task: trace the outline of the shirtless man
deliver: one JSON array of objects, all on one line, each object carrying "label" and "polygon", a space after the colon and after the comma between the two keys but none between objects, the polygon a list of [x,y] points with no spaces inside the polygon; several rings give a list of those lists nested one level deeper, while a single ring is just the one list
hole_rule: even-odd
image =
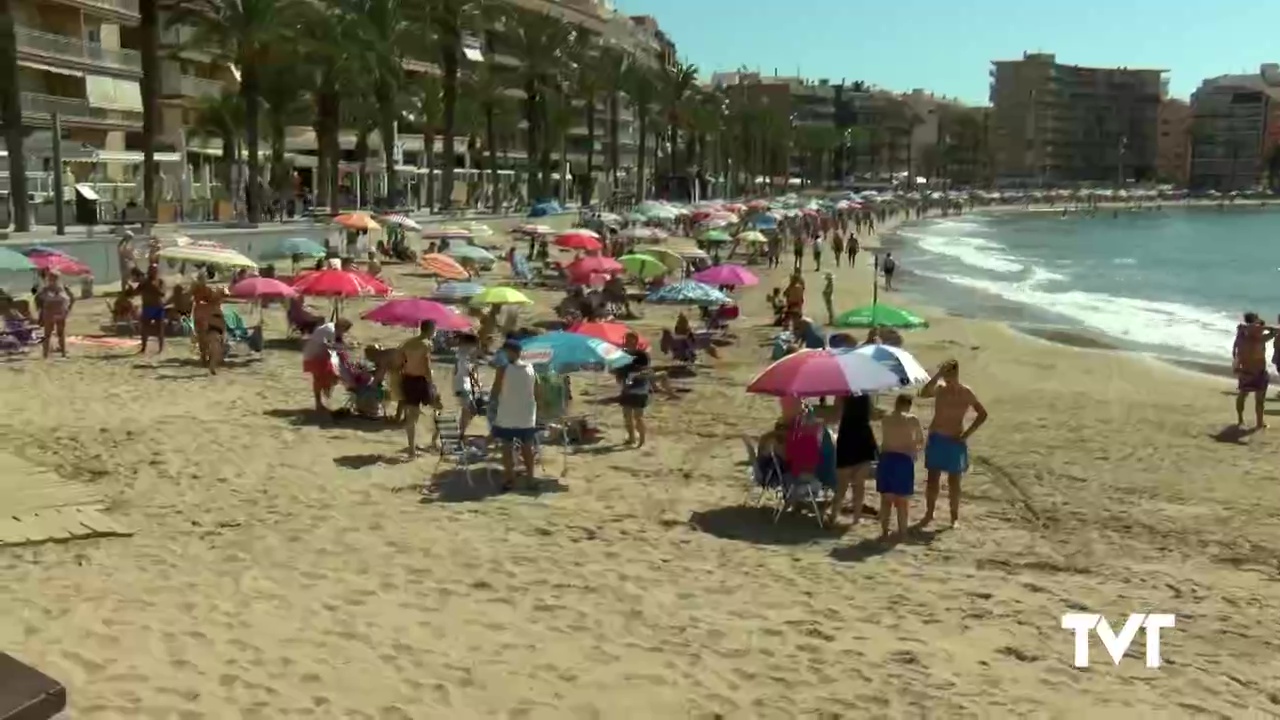
[{"label": "shirtless man", "polygon": [[880,456],[876,471],[876,488],[881,498],[879,516],[882,532],[881,539],[889,539],[890,509],[896,510],[897,522],[896,538],[900,539],[905,535],[908,525],[909,500],[914,493],[914,468],[916,458],[924,446],[924,436],[920,420],[910,412],[913,400],[910,395],[902,394],[896,399],[893,412],[882,419]]},{"label": "shirtless man", "polygon": [[[961,479],[969,466],[967,442],[969,437],[986,422],[988,413],[971,389],[960,382],[958,362],[953,359],[944,362],[919,392],[921,398],[935,398],[935,408],[925,447],[925,466],[927,471],[926,500],[926,513],[921,524],[926,525],[932,522],[940,489],[940,478],[943,473],[947,473],[951,523],[954,528],[958,524]],[[975,418],[968,428],[964,427],[965,418],[971,408],[975,413]]]},{"label": "shirtless man", "polygon": [[1269,375],[1266,364],[1266,344],[1276,338],[1279,330],[1267,327],[1255,312],[1246,312],[1243,318],[1244,322],[1238,326],[1237,334],[1232,353],[1233,371],[1237,378],[1237,391],[1236,406],[1238,427],[1244,425],[1243,415],[1247,396],[1252,393],[1255,399],[1256,429],[1266,428],[1264,412],[1267,392],[1269,385]]},{"label": "shirtless man", "polygon": [[215,376],[225,348],[226,324],[221,304],[226,293],[224,288],[209,286],[205,275],[201,272],[191,292],[193,304],[193,322],[196,342],[200,352],[202,362]]},{"label": "shirtless man", "polygon": [[425,320],[420,326],[419,334],[403,343],[399,349],[399,368],[401,404],[404,410],[404,422],[410,458],[417,458],[416,428],[423,404],[440,409],[440,400],[434,389],[431,360],[432,340],[435,333],[435,322]]},{"label": "shirtless man", "polygon": [[149,337],[156,336],[159,352],[163,352],[165,340],[164,328],[165,322],[165,285],[159,277],[159,268],[153,265],[148,268],[145,278],[133,290],[140,297],[141,307],[140,329],[141,345],[140,354],[145,354]]}]

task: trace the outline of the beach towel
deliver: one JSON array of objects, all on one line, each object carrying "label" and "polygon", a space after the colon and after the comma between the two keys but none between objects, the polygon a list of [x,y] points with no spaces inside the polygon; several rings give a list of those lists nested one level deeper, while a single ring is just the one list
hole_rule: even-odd
[{"label": "beach towel", "polygon": [[75,335],[67,337],[67,342],[71,344],[110,348],[133,349],[140,346],[140,339],[123,337],[107,336],[98,337],[96,336],[78,336]]}]

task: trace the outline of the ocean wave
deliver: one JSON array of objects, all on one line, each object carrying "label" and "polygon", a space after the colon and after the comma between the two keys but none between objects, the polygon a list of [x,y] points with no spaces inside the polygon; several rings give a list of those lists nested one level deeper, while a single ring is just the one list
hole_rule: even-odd
[{"label": "ocean wave", "polygon": [[1227,314],[1174,302],[1150,300],[1079,291],[1050,292],[1038,287],[1039,281],[1001,282],[954,275],[936,275],[941,279],[962,286],[990,293],[1014,302],[1038,307],[1070,318],[1086,326],[1112,337],[1143,345],[1176,349],[1209,356],[1222,356],[1229,353],[1236,331],[1236,320]]},{"label": "ocean wave", "polygon": [[1137,260],[1134,258],[1115,258],[1112,262],[1117,265],[1133,265],[1137,264]]},{"label": "ocean wave", "polygon": [[961,235],[939,235],[924,233],[912,233],[906,235],[916,241],[919,247],[927,252],[951,258],[968,266],[992,272],[1006,274],[1019,273],[1025,271],[1025,266],[1006,252],[1004,246],[984,238]]}]

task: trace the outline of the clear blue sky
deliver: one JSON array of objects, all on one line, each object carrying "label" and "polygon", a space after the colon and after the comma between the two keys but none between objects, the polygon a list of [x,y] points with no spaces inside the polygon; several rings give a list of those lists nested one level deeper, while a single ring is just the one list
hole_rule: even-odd
[{"label": "clear blue sky", "polygon": [[989,62],[994,59],[1016,59],[1025,51],[1054,52],[1060,62],[1087,66],[1163,68],[1170,71],[1170,95],[1186,98],[1206,76],[1255,71],[1262,62],[1280,62],[1280,1],[1259,0],[613,0],[618,10],[633,15],[653,15],[677,46],[682,60],[698,65],[704,75],[746,67],[767,74],[800,75],[815,79],[861,80],[899,92],[919,87],[976,104],[987,103]]}]

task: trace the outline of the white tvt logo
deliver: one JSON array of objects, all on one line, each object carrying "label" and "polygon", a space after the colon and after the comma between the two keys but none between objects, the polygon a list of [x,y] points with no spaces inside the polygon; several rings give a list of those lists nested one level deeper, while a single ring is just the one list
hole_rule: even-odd
[{"label": "white tvt logo", "polygon": [[1118,636],[1106,618],[1099,614],[1085,613],[1069,613],[1062,616],[1061,628],[1075,631],[1073,665],[1078,668],[1089,667],[1089,635],[1095,631],[1114,663],[1118,665],[1140,630],[1145,630],[1146,642],[1146,667],[1157,668],[1161,666],[1160,629],[1176,627],[1176,616],[1172,614],[1130,614]]}]

